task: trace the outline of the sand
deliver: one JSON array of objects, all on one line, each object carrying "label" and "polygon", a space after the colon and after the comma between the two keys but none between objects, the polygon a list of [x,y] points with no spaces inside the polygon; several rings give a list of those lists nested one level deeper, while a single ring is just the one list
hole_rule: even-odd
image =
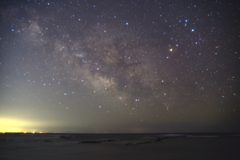
[{"label": "sand", "polygon": [[233,159],[240,160],[240,136],[236,136],[230,135],[226,136],[206,135],[181,135],[175,134],[171,135],[155,134],[0,134],[0,160],[7,160],[51,160],[77,160],[81,159],[86,160],[131,160],[135,159],[140,160],[154,160],[165,159],[170,160],[175,159],[190,160],[211,160],[215,159],[218,160]]}]

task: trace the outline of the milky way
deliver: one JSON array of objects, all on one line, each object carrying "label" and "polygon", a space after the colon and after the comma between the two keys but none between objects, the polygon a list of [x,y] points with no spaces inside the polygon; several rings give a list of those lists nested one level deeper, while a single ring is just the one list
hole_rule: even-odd
[{"label": "milky way", "polygon": [[155,1],[138,0],[132,1],[51,1],[30,0],[28,1],[7,1],[1,2],[1,50],[0,69],[1,79],[0,116],[7,118],[16,118],[35,121],[44,123],[35,127],[30,127],[24,130],[71,132],[176,132],[199,131],[235,131],[235,126],[239,121],[239,70],[239,2],[233,3],[220,1],[210,2],[184,1]]}]

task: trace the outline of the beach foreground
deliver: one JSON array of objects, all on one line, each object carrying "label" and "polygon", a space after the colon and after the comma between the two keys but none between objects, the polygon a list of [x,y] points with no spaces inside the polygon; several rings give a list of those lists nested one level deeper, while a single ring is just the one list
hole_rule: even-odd
[{"label": "beach foreground", "polygon": [[209,160],[216,159],[220,160],[229,159],[240,159],[240,136],[236,135],[226,135],[222,136],[216,135],[212,135],[168,134],[91,134],[27,134],[19,133],[11,134],[0,134],[0,159],[3,160],[37,160],[43,159],[48,160],[52,159],[63,160],[67,159],[70,160],[80,159],[89,160],[112,160],[110,159],[119,160],[130,160],[136,159],[140,160],[151,159],[151,160],[158,159],[173,159],[196,160],[200,159]]}]

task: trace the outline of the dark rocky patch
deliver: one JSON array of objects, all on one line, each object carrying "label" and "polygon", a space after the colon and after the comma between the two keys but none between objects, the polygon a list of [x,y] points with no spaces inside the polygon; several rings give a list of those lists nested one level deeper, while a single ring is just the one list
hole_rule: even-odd
[{"label": "dark rocky patch", "polygon": [[51,142],[53,141],[47,140],[42,141],[45,142]]},{"label": "dark rocky patch", "polygon": [[112,142],[116,140],[103,140],[101,141],[82,141],[78,143],[99,143]]},{"label": "dark rocky patch", "polygon": [[69,139],[72,137],[70,136],[60,136],[60,138]]}]

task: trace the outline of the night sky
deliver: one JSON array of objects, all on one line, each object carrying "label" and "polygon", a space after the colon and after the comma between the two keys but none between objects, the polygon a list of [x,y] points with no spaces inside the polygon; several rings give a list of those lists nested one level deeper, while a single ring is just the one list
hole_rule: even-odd
[{"label": "night sky", "polygon": [[183,132],[240,132],[240,114],[240,1],[208,0],[88,0],[2,0],[0,8],[0,112],[0,132],[47,132],[110,133]]}]

